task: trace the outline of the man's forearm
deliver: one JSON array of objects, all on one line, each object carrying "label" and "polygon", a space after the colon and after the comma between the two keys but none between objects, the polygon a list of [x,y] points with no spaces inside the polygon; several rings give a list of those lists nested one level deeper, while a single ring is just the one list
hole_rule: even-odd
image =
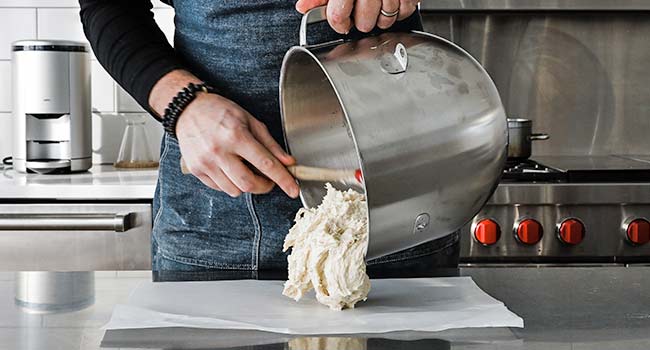
[{"label": "man's forearm", "polygon": [[185,87],[187,87],[189,83],[201,83],[201,80],[186,70],[178,69],[165,74],[154,86],[150,93],[148,102],[152,110],[157,114],[158,118],[163,115],[165,109],[173,98]]}]

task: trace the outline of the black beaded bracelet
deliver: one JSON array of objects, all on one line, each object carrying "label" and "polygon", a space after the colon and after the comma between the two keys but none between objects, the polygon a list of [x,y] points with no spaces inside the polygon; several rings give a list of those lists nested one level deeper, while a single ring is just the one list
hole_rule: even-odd
[{"label": "black beaded bracelet", "polygon": [[204,83],[197,84],[189,83],[187,87],[185,87],[174,97],[165,110],[162,120],[162,124],[166,132],[172,137],[176,138],[176,133],[175,131],[178,119],[184,110],[196,97],[198,92],[214,93],[215,91],[213,88]]}]

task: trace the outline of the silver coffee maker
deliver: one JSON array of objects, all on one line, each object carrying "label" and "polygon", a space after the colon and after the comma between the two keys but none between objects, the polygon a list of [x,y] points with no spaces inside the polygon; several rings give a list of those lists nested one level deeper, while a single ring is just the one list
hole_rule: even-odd
[{"label": "silver coffee maker", "polygon": [[19,172],[62,173],[84,171],[90,168],[92,164],[91,119],[91,72],[88,45],[80,42],[52,40],[25,40],[12,43],[13,87],[13,122],[14,136],[12,157],[14,168]]}]

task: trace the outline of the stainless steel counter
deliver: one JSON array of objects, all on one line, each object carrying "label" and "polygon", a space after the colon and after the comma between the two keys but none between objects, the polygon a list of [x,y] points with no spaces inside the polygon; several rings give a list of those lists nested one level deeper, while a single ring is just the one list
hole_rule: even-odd
[{"label": "stainless steel counter", "polygon": [[[15,305],[13,273],[0,273],[0,349],[97,349],[101,344],[106,348],[157,348],[202,349],[206,348],[265,349],[303,349],[310,343],[312,349],[548,349],[647,349],[650,337],[650,266],[620,267],[570,267],[462,268],[459,274],[472,276],[485,291],[502,301],[525,320],[525,329],[464,329],[433,333],[396,333],[366,336],[308,339],[261,332],[178,329],[157,329],[142,331],[104,331],[100,328],[109,318],[114,305],[125,301],[129,292],[140,282],[151,278],[151,272],[97,272],[95,276],[95,304],[80,311],[55,314],[29,314]],[[218,278],[219,274],[211,273],[209,279]],[[223,277],[237,278],[231,272]]]},{"label": "stainless steel counter", "polygon": [[119,170],[110,165],[94,165],[88,172],[69,174],[46,175],[36,174],[25,174],[19,173],[12,169],[0,169],[0,199],[54,199],[77,200],[110,200],[149,199],[153,198],[157,177],[157,169],[137,170]]}]

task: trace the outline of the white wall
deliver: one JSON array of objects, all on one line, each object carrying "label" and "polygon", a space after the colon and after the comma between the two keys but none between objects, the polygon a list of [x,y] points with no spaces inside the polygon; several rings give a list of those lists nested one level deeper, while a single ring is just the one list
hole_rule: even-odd
[{"label": "white wall", "polygon": [[[87,42],[79,18],[79,6],[77,0],[0,0],[0,158],[11,154],[11,93],[11,61],[10,44],[14,41],[24,39],[61,39],[83,41]],[[101,140],[102,128],[110,129],[109,134],[117,134],[110,139],[118,139],[112,143],[119,143],[123,128],[122,119],[108,114],[119,112],[139,112],[143,111],[131,97],[120,88],[115,92],[115,83],[93,55],[92,60],[92,106],[106,116],[93,116],[93,125],[94,147],[98,147]],[[173,9],[158,1],[154,0],[154,14],[157,22],[171,43],[174,31],[173,16]],[[161,137],[163,132],[161,127],[152,117],[148,117],[147,130],[152,153],[157,156]],[[111,161],[98,154],[94,154],[94,161]],[[107,135],[105,129],[103,135]]]}]

